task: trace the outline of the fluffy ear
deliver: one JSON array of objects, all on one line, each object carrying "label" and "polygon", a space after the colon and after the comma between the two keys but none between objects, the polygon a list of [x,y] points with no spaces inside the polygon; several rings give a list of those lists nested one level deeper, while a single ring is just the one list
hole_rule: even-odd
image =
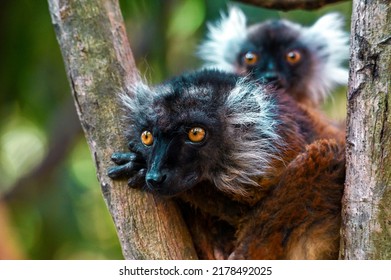
[{"label": "fluffy ear", "polygon": [[312,53],[316,55],[316,69],[314,69],[313,74],[314,75],[309,84],[308,92],[312,92],[314,101],[320,101],[326,97],[331,89],[336,85],[340,84],[341,85],[346,84],[348,79],[348,71],[342,64],[349,58],[349,38],[347,33],[343,30],[344,20],[339,14],[333,13],[322,17],[312,26],[308,28],[303,28],[302,39],[304,44],[313,50]]},{"label": "fluffy ear", "polygon": [[144,118],[140,118],[140,116],[151,116],[154,114],[153,109],[153,102],[159,95],[164,94],[168,91],[168,87],[164,86],[160,87],[160,91],[154,88],[149,86],[141,79],[140,79],[131,85],[129,85],[120,92],[119,96],[120,102],[124,111],[125,119],[126,123],[131,124],[137,123],[138,119],[146,119]]},{"label": "fluffy ear", "polygon": [[154,95],[154,93],[148,85],[142,81],[138,80],[133,84],[126,87],[119,95],[121,102],[125,108],[125,110],[129,110],[130,112],[134,112],[140,110],[140,107],[146,106],[146,104],[150,103]]},{"label": "fluffy ear", "polygon": [[219,176],[215,176],[214,182],[219,189],[223,191],[244,196],[248,195],[245,188],[238,188],[238,186],[245,185],[251,185],[259,187],[259,183],[253,178],[260,178],[268,168],[273,159],[283,160],[278,157],[281,153],[278,148],[284,145],[283,140],[277,132],[277,127],[279,123],[276,113],[276,103],[261,85],[245,77],[239,79],[235,86],[229,93],[224,105],[226,109],[225,120],[227,124],[227,131],[230,131],[230,141],[232,141],[232,148],[226,155],[227,160],[222,163],[224,173]]},{"label": "fluffy ear", "polygon": [[212,67],[231,72],[233,72],[235,60],[240,51],[242,42],[246,40],[246,18],[243,12],[237,7],[231,6],[229,10],[228,16],[222,13],[221,14],[221,19],[213,24],[210,23],[207,25],[208,29],[207,39],[199,46],[197,54],[205,63],[204,67]]}]

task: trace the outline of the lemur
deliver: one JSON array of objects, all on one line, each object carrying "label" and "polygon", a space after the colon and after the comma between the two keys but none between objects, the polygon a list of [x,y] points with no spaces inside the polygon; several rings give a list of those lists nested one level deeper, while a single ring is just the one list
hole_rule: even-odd
[{"label": "lemur", "polygon": [[211,67],[243,75],[248,75],[259,82],[271,84],[278,88],[282,88],[298,102],[302,104],[318,107],[336,85],[346,85],[349,71],[342,65],[349,57],[348,35],[343,29],[343,19],[340,15],[333,13],[324,15],[309,28],[287,20],[270,20],[247,26],[247,20],[245,15],[238,7],[232,6],[229,10],[228,15],[222,14],[221,20],[213,24],[209,22],[207,38],[198,48],[198,55],[205,63],[205,67]]},{"label": "lemur", "polygon": [[[112,160],[117,164],[107,172],[111,178],[128,177],[130,185],[139,186],[160,196],[176,199],[186,206],[184,215],[189,218],[190,225],[196,228],[193,232],[194,243],[201,258],[262,259],[323,259],[336,258],[338,254],[341,201],[345,171],[344,141],[340,131],[299,104],[286,92],[264,86],[249,78],[216,70],[202,70],[176,77],[160,85],[151,87],[142,82],[125,89],[121,97],[125,112],[124,126],[130,153],[113,153]],[[189,211],[193,207],[199,212],[195,216]],[[210,229],[201,223],[211,223]]]}]

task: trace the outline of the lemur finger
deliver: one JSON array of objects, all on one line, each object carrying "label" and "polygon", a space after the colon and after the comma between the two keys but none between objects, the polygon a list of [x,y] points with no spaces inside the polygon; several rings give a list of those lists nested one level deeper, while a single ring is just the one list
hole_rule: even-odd
[{"label": "lemur finger", "polygon": [[139,170],[144,167],[142,166],[144,165],[131,161],[127,163],[126,164],[117,166],[110,167],[109,166],[107,175],[111,178],[114,179],[118,178],[122,178],[126,177],[126,178],[130,177]]},{"label": "lemur finger", "polygon": [[145,183],[145,181],[146,169],[142,168],[144,169],[140,169],[137,173],[128,180],[128,185],[133,188],[138,188],[142,187]]},{"label": "lemur finger", "polygon": [[134,161],[137,157],[138,156],[134,153],[130,152],[126,153],[116,152],[112,154],[111,159],[115,164],[121,165],[127,163],[131,161]]}]

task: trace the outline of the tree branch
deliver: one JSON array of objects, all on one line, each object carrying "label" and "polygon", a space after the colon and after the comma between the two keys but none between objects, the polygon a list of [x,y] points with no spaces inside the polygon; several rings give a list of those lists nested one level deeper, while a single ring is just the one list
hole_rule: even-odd
[{"label": "tree branch", "polygon": [[236,0],[237,2],[241,2],[265,8],[282,10],[285,11],[297,9],[312,10],[320,8],[326,5],[339,2],[347,1],[349,0]]},{"label": "tree branch", "polygon": [[110,156],[114,151],[126,150],[124,143],[123,130],[121,126],[121,111],[116,93],[127,84],[135,82],[138,78],[138,74],[126,35],[122,17],[117,0],[48,0],[53,24],[62,52],[73,95],[80,120],[96,165],[97,173],[104,198],[116,226],[125,259],[192,259],[197,258],[188,231],[176,206],[172,201],[164,201],[151,194],[128,188],[125,182],[114,182],[107,177],[106,173],[107,167],[111,165]]},{"label": "tree branch", "polygon": [[347,165],[345,192],[343,200],[343,226],[342,230],[343,246],[342,254],[345,259],[391,259],[391,237],[390,233],[391,213],[391,116],[390,112],[391,100],[391,42],[390,38],[391,30],[391,7],[389,1],[379,0],[370,1],[354,0],[351,29],[351,71],[348,96]]}]

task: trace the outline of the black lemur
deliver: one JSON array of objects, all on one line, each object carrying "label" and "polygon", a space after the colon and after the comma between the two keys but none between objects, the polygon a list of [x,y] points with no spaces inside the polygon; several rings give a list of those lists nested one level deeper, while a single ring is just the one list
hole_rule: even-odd
[{"label": "black lemur", "polygon": [[336,85],[346,85],[348,76],[348,71],[342,64],[347,61],[349,54],[348,35],[343,29],[343,20],[341,16],[335,13],[325,15],[308,28],[287,20],[271,20],[247,26],[247,20],[245,15],[238,7],[232,6],[227,15],[222,14],[221,20],[208,25],[208,36],[198,49],[198,55],[205,62],[205,66],[212,67],[243,75],[247,75],[263,83],[273,84],[276,88],[282,88],[297,101],[302,104],[313,106],[318,106]]},{"label": "black lemur", "polygon": [[[336,258],[338,254],[341,200],[344,180],[344,138],[341,132],[316,115],[302,107],[286,93],[269,89],[247,78],[215,70],[202,70],[174,78],[158,86],[150,87],[142,82],[125,89],[121,97],[125,112],[124,126],[130,153],[113,153],[112,160],[118,165],[111,168],[108,173],[111,178],[128,177],[130,185],[137,186],[165,197],[177,199],[185,206],[187,217],[200,258],[263,259],[321,259]],[[194,208],[199,212],[193,215],[190,208]]]}]

